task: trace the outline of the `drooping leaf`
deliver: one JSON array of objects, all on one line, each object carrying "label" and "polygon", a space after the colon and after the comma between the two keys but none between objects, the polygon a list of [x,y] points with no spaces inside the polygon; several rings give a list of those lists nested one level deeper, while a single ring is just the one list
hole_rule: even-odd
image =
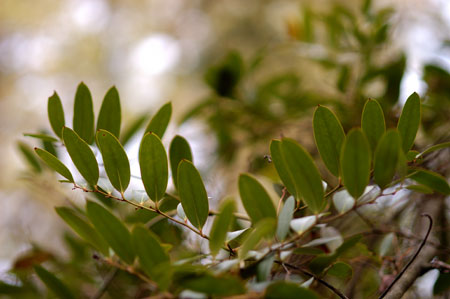
[{"label": "drooping leaf", "polygon": [[264,218],[256,224],[254,230],[249,234],[248,234],[241,247],[239,251],[239,259],[245,259],[249,251],[254,249],[263,238],[267,238],[273,236],[274,232],[275,232],[276,222],[274,218]]},{"label": "drooping leaf", "polygon": [[52,142],[56,142],[59,141],[55,138],[51,136],[44,134],[39,134],[27,133],[22,134],[27,137],[30,137],[39,139],[43,141]]},{"label": "drooping leaf", "polygon": [[119,192],[123,193],[127,188],[129,184],[130,180],[130,166],[128,158],[126,153],[119,141],[113,134],[107,131],[103,130],[99,130],[96,135],[97,143],[102,155],[104,164],[105,170],[111,183]]},{"label": "drooping leaf", "polygon": [[371,147],[372,151],[375,151],[376,146],[386,130],[385,120],[384,116],[383,111],[377,100],[369,99],[366,103],[362,112],[361,127],[367,138]]},{"label": "drooping leaf", "polygon": [[75,299],[76,297],[68,287],[58,278],[55,275],[44,268],[40,266],[35,266],[34,269],[36,273],[38,276],[50,291],[54,293],[57,297],[71,299],[71,298]]},{"label": "drooping leaf", "polygon": [[262,185],[253,177],[248,174],[241,174],[239,177],[239,191],[242,202],[245,209],[254,224],[265,218],[271,218],[276,219],[276,211],[273,203],[271,199]]},{"label": "drooping leaf", "polygon": [[293,217],[296,202],[293,196],[291,196],[287,198],[287,199],[284,203],[283,207],[278,217],[278,221],[276,235],[279,241],[283,241],[287,235],[289,231],[290,227],[290,223]]},{"label": "drooping leaf", "polygon": [[421,105],[419,96],[417,93],[413,93],[407,100],[403,108],[402,113],[398,122],[397,128],[400,134],[402,142],[402,148],[405,153],[413,146],[414,142],[419,126],[421,119]]},{"label": "drooping leaf", "polygon": [[106,256],[108,256],[108,250],[109,246],[103,238],[91,225],[77,215],[73,210],[66,207],[56,207],[55,209],[57,213],[77,234],[83,239],[89,243]]},{"label": "drooping leaf", "polygon": [[80,173],[88,183],[94,186],[97,184],[99,176],[99,170],[97,161],[93,152],[89,145],[83,139],[79,137],[77,133],[69,128],[64,127],[62,137],[67,150],[74,164]]},{"label": "drooping leaf", "polygon": [[212,227],[210,235],[209,246],[211,253],[214,257],[219,251],[223,245],[225,241],[227,234],[228,230],[229,230],[233,220],[233,213],[235,210],[235,204],[233,199],[228,199],[223,202],[219,211],[219,215],[217,215]]},{"label": "drooping leaf", "polygon": [[190,146],[186,139],[181,136],[177,135],[172,139],[169,150],[170,163],[172,175],[173,182],[176,188],[177,186],[177,172],[180,161],[184,159],[193,162],[193,159]]},{"label": "drooping leaf", "polygon": [[349,193],[356,199],[362,195],[369,181],[371,158],[370,146],[365,136],[360,129],[353,129],[348,134],[342,148],[341,157],[341,166],[343,183]]},{"label": "drooping leaf", "polygon": [[313,119],[314,138],[321,157],[328,170],[334,175],[338,177],[339,175],[339,160],[342,144],[345,138],[345,134],[341,124],[333,112],[327,108],[322,106],[318,106],[315,111]]},{"label": "drooping leaf", "polygon": [[152,132],[155,133],[161,140],[166,130],[170,120],[172,112],[172,106],[170,102],[168,102],[160,108],[156,114],[153,117],[148,125],[145,130],[145,133],[150,132]]},{"label": "drooping leaf", "polygon": [[47,111],[48,109],[48,116],[50,124],[54,132],[57,136],[61,138],[62,136],[62,130],[65,125],[65,118],[62,104],[60,99],[58,95],[55,90],[52,96],[51,95],[48,99]]},{"label": "drooping leaf", "polygon": [[122,222],[110,212],[100,205],[91,201],[87,201],[86,208],[87,212],[87,216],[98,232],[108,243],[114,251],[122,260],[128,264],[132,264],[134,260],[135,255],[131,241],[131,234]]},{"label": "drooping leaf", "polygon": [[269,299],[277,299],[281,298],[286,299],[299,299],[297,298],[306,299],[318,299],[319,297],[312,291],[308,289],[298,286],[296,283],[284,281],[277,281],[268,286],[264,294],[264,298]]},{"label": "drooping leaf", "polygon": [[38,173],[42,171],[41,165],[35,156],[31,148],[26,144],[22,142],[18,142],[18,147],[23,156],[34,171],[38,172]]},{"label": "drooping leaf", "polygon": [[386,132],[382,137],[376,149],[374,157],[374,177],[375,181],[382,189],[388,185],[391,181],[396,171],[399,159],[400,150],[402,152],[401,145],[401,141],[400,136],[397,130],[391,129]]},{"label": "drooping leaf", "polygon": [[74,181],[73,177],[70,171],[69,170],[60,160],[50,153],[42,149],[36,148],[35,147],[35,151],[40,158],[51,168],[55,171],[57,172],[68,180],[73,183]]},{"label": "drooping leaf", "polygon": [[437,173],[430,171],[424,170],[420,170],[408,176],[410,178],[417,182],[426,186],[430,188],[435,191],[436,191],[445,195],[450,195],[450,187],[447,181],[444,177]]},{"label": "drooping leaf", "polygon": [[142,180],[146,191],[151,200],[157,202],[164,197],[168,181],[168,164],[165,149],[159,137],[154,133],[146,133],[142,139],[139,151],[139,161]]},{"label": "drooping leaf", "polygon": [[136,133],[142,126],[146,120],[148,116],[144,114],[137,118],[132,121],[123,131],[120,137],[120,138],[121,143],[124,147]]},{"label": "drooping leaf", "polygon": [[298,143],[291,139],[283,138],[281,147],[283,156],[286,163],[289,174],[296,187],[296,194],[302,197],[303,201],[307,204],[309,209],[316,214],[322,211],[326,204],[324,197],[324,193],[321,176],[310,155]]},{"label": "drooping leaf", "polygon": [[115,86],[112,86],[108,91],[105,96],[98,116],[97,125],[97,130],[105,130],[113,134],[118,139],[120,134],[121,118],[121,111],[120,98],[117,90]]},{"label": "drooping leaf", "polygon": [[296,192],[295,185],[289,173],[286,162],[282,154],[281,149],[281,140],[272,140],[270,147],[271,158],[274,164],[278,174],[281,180],[291,195],[292,194],[295,198],[299,198]]},{"label": "drooping leaf", "polygon": [[199,229],[201,229],[205,223],[209,213],[209,204],[206,190],[199,172],[191,162],[183,159],[179,164],[177,174],[178,172],[178,190],[181,202],[185,213],[190,222]]},{"label": "drooping leaf", "polygon": [[328,269],[327,274],[332,276],[344,279],[351,277],[353,272],[351,266],[346,263],[342,262],[336,262]]},{"label": "drooping leaf", "polygon": [[87,86],[82,82],[78,86],[75,97],[74,106],[73,125],[73,129],[83,140],[89,144],[93,143],[94,137],[94,117],[92,97],[90,92]]}]

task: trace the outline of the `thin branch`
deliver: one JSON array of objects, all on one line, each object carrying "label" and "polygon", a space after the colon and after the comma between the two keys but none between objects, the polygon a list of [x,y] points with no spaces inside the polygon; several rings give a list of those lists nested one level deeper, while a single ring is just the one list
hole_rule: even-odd
[{"label": "thin branch", "polygon": [[425,245],[432,228],[433,224],[433,220],[431,216],[427,214],[422,214],[421,216],[427,217],[429,221],[429,226],[426,234],[419,247],[414,255],[392,282],[384,291],[380,296],[379,299],[383,299],[386,295],[390,290],[406,271],[411,264],[412,264],[419,254],[422,249]]}]

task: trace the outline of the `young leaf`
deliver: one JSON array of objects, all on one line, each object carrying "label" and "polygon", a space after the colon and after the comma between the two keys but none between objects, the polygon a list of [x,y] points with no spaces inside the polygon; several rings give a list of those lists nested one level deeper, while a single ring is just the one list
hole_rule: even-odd
[{"label": "young leaf", "polygon": [[109,246],[103,238],[92,226],[77,215],[73,210],[66,207],[56,207],[55,209],[57,213],[77,234],[83,239],[89,243],[102,253],[103,255],[108,256],[108,250]]},{"label": "young leaf", "polygon": [[71,298],[75,299],[76,297],[66,285],[58,278],[53,274],[42,267],[38,265],[34,267],[35,272],[44,283],[48,289],[52,291],[57,297],[71,299]]},{"label": "young leaf", "polygon": [[281,150],[281,146],[282,142],[279,140],[272,140],[270,147],[271,158],[274,164],[278,174],[281,180],[291,195],[292,194],[295,198],[298,198],[296,191],[294,182],[293,182],[288,170],[286,162],[282,154]]},{"label": "young leaf", "polygon": [[128,158],[126,153],[119,141],[113,134],[107,131],[103,130],[99,130],[96,135],[97,143],[102,155],[104,164],[105,170],[111,183],[119,192],[123,193],[127,188],[129,184],[130,180],[130,166]]},{"label": "young leaf", "polygon": [[172,112],[172,106],[170,102],[162,106],[159,110],[153,117],[148,125],[145,130],[145,133],[149,132],[153,132],[154,133],[161,139],[162,139],[170,120]]},{"label": "young leaf", "polygon": [[94,135],[94,119],[93,104],[91,94],[87,86],[82,82],[78,86],[75,97],[74,105],[73,126],[73,130],[85,141],[89,144],[93,143]]},{"label": "young leaf", "polygon": [[151,200],[157,202],[164,197],[168,181],[168,164],[165,149],[159,137],[154,133],[146,133],[141,142],[139,153],[139,161],[142,180],[146,191]]},{"label": "young leaf", "polygon": [[247,174],[241,174],[239,177],[239,191],[243,205],[247,213],[250,217],[253,224],[257,223],[262,219],[267,218],[271,218],[276,219],[276,211],[273,203],[271,199],[262,185],[253,177]]},{"label": "young leaf", "polygon": [[181,203],[187,217],[192,224],[199,229],[201,229],[205,223],[209,213],[209,207],[207,194],[201,177],[199,172],[191,162],[183,159],[179,164],[177,174],[178,172],[178,190]]},{"label": "young leaf", "polygon": [[324,193],[321,176],[310,155],[298,143],[291,139],[283,138],[281,147],[283,156],[290,176],[295,185],[297,195],[302,197],[302,198],[312,212],[316,214],[322,211],[326,204],[324,197]]},{"label": "young leaf", "polygon": [[252,233],[250,233],[244,241],[239,251],[239,259],[245,259],[249,251],[254,249],[262,239],[268,237],[272,236],[275,230],[276,223],[274,218],[265,218],[260,221],[256,224],[255,228]]},{"label": "young leaf", "polygon": [[341,157],[341,166],[343,183],[349,193],[356,199],[362,195],[369,181],[371,158],[370,146],[365,136],[360,129],[353,129],[348,134],[342,148]]},{"label": "young leaf", "polygon": [[64,127],[62,137],[67,150],[73,162],[80,173],[88,183],[94,186],[97,184],[99,176],[99,170],[97,161],[93,152],[89,145],[85,141],[79,137],[77,133],[70,129],[71,128]]},{"label": "young leaf", "polygon": [[430,171],[422,170],[420,170],[410,175],[409,174],[409,178],[414,179],[413,180],[430,188],[435,191],[436,191],[445,195],[450,195],[450,187],[446,179],[442,176],[434,172]]},{"label": "young leaf", "polygon": [[299,299],[297,298],[306,299],[317,299],[320,297],[312,291],[308,289],[298,286],[296,283],[283,281],[278,281],[269,285],[266,290],[264,296],[265,299],[277,299],[281,298],[286,299]]},{"label": "young leaf", "polygon": [[216,217],[213,224],[210,235],[209,246],[211,253],[214,257],[219,251],[223,245],[225,241],[228,231],[233,220],[233,213],[235,210],[235,204],[233,199],[227,199],[222,203],[219,214]]},{"label": "young leaf", "polygon": [[150,230],[142,226],[138,226],[133,229],[132,235],[132,243],[140,264],[146,274],[153,278],[158,274],[155,270],[159,264],[169,262],[169,257],[161,245],[159,240],[157,236],[153,234]]},{"label": "young leaf", "polygon": [[293,196],[289,196],[286,200],[282,209],[279,215],[276,234],[279,241],[283,241],[288,233],[289,232],[290,224],[291,220],[292,220],[296,202]]},{"label": "young leaf", "polygon": [[374,151],[380,139],[386,130],[385,120],[384,116],[383,111],[379,103],[376,100],[370,99],[366,102],[362,114],[361,127],[367,138],[371,147],[372,151]]},{"label": "young leaf", "polygon": [[121,111],[120,100],[118,92],[115,86],[114,86],[109,89],[104,98],[99,114],[97,122],[97,130],[103,129],[112,133],[115,137],[119,138],[121,122]]},{"label": "young leaf", "polygon": [[339,175],[339,160],[342,144],[345,138],[345,134],[341,124],[333,112],[327,108],[322,106],[318,106],[315,111],[313,119],[314,138],[321,157],[329,171],[334,175],[338,177]]},{"label": "young leaf", "polygon": [[50,124],[54,132],[57,136],[61,138],[62,136],[62,130],[65,125],[65,120],[63,108],[61,101],[58,95],[55,90],[52,96],[51,95],[48,99],[47,111],[48,109],[48,116]]},{"label": "young leaf", "polygon": [[24,133],[23,135],[27,137],[30,137],[39,139],[43,141],[50,142],[55,142],[59,141],[55,138],[51,136],[44,134],[40,134]]},{"label": "young leaf", "polygon": [[386,132],[382,137],[376,149],[374,157],[374,177],[375,181],[382,189],[388,185],[391,181],[396,171],[398,163],[400,151],[402,151],[401,146],[401,141],[400,136],[397,130],[391,129]]},{"label": "young leaf", "polygon": [[122,260],[128,264],[132,264],[135,256],[131,242],[131,234],[122,222],[110,212],[100,205],[91,201],[87,201],[86,208],[88,217],[98,232],[108,243],[114,251]]},{"label": "young leaf", "polygon": [[419,127],[421,116],[421,106],[420,99],[417,93],[413,93],[407,100],[403,108],[402,113],[398,122],[397,128],[400,134],[402,141],[402,148],[405,153],[410,149],[414,143],[415,138]]},{"label": "young leaf", "polygon": [[191,149],[188,142],[181,136],[177,135],[172,139],[169,150],[170,163],[172,175],[173,182],[176,188],[177,186],[177,172],[180,161],[184,159],[193,162],[192,154]]},{"label": "young leaf", "polygon": [[42,149],[36,148],[35,147],[35,151],[40,158],[51,168],[67,179],[69,181],[73,183],[74,181],[73,177],[70,171],[69,170],[60,160],[50,153]]}]

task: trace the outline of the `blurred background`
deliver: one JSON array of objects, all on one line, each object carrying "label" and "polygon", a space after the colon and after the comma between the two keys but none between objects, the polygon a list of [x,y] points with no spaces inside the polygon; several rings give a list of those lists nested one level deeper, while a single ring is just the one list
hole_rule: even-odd
[{"label": "blurred background", "polygon": [[[359,124],[359,116],[366,98],[375,98],[380,101],[387,116],[388,126],[392,126],[403,103],[412,92],[417,91],[424,99],[423,126],[417,146],[427,146],[449,137],[450,84],[450,2],[443,0],[330,0],[308,1],[281,0],[213,1],[152,0],[132,1],[108,0],[0,0],[0,206],[0,279],[8,279],[6,272],[12,267],[17,258],[36,246],[63,259],[69,255],[66,242],[62,236],[66,229],[53,210],[54,206],[72,202],[81,204],[83,194],[55,184],[55,175],[26,158],[29,149],[41,143],[22,134],[50,131],[47,116],[47,99],[56,89],[63,102],[67,124],[71,124],[74,95],[78,84],[82,81],[91,89],[96,113],[107,90],[114,85],[118,88],[122,103],[122,123],[126,126],[141,118],[143,126],[163,103],[173,101],[172,123],[164,140],[167,145],[176,133],[185,136],[191,144],[196,162],[203,174],[214,202],[226,195],[235,193],[237,173],[247,171],[274,177],[273,171],[264,164],[270,139],[284,135],[294,137],[314,152],[311,125],[312,110],[319,103],[331,106],[341,119],[346,130]],[[127,147],[131,156],[136,153],[138,139],[131,139]]]}]

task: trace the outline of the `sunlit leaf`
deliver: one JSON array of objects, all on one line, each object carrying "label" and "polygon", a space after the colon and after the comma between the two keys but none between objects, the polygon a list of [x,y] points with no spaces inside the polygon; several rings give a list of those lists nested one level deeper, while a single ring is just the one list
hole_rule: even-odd
[{"label": "sunlit leaf", "polygon": [[53,274],[42,267],[40,266],[35,266],[34,269],[39,278],[43,281],[47,288],[53,292],[57,297],[61,298],[65,298],[69,299],[73,298],[75,299],[76,297],[68,287],[58,278]]},{"label": "sunlit leaf", "polygon": [[52,96],[49,97],[48,102],[47,108],[48,112],[48,116],[50,124],[54,132],[57,136],[61,138],[62,136],[62,130],[65,125],[65,118],[62,104],[60,99],[58,95],[55,90]]},{"label": "sunlit leaf", "polygon": [[119,95],[115,85],[108,90],[105,96],[98,116],[97,125],[97,130],[105,130],[113,134],[118,139],[120,134],[121,120],[121,108]]},{"label": "sunlit leaf", "polygon": [[419,126],[421,119],[421,105],[419,96],[417,93],[413,93],[407,100],[403,108],[397,127],[401,137],[402,141],[402,148],[405,153],[413,146],[414,142]]},{"label": "sunlit leaf", "polygon": [[209,207],[207,194],[201,177],[199,172],[191,162],[183,159],[179,164],[178,169],[178,189],[181,202],[185,213],[190,222],[197,228],[201,229],[205,223],[209,213]]},{"label": "sunlit leaf", "polygon": [[262,239],[270,237],[274,234],[276,225],[275,219],[271,218],[264,218],[256,224],[254,230],[249,234],[248,234],[241,247],[239,251],[239,255],[240,259],[245,259],[249,251],[254,249]]},{"label": "sunlit leaf", "polygon": [[156,114],[153,117],[147,126],[145,130],[145,133],[150,132],[154,132],[152,133],[156,134],[161,140],[166,130],[170,120],[172,112],[172,106],[170,102],[168,102],[160,108]]},{"label": "sunlit leaf", "polygon": [[94,137],[94,117],[92,97],[90,92],[87,86],[82,82],[78,86],[75,97],[74,106],[73,125],[73,129],[83,140],[89,144],[93,143]]},{"label": "sunlit leaf", "polygon": [[271,158],[274,164],[278,174],[281,180],[291,195],[292,194],[296,199],[298,196],[296,193],[295,185],[289,173],[286,162],[282,154],[281,149],[281,144],[282,144],[280,140],[272,140],[270,147]]},{"label": "sunlit leaf", "polygon": [[367,138],[371,147],[372,151],[375,151],[376,146],[386,130],[385,120],[384,116],[383,111],[377,100],[369,99],[366,103],[362,112],[361,127]]},{"label": "sunlit leaf", "polygon": [[374,157],[374,180],[382,189],[388,185],[391,181],[396,171],[398,165],[399,157],[401,149],[401,141],[400,136],[397,130],[391,129],[386,132],[382,137],[376,149]]},{"label": "sunlit leaf", "polygon": [[345,134],[341,124],[333,112],[327,108],[322,106],[318,106],[315,111],[313,121],[314,135],[315,141],[321,157],[328,170],[334,175],[338,177],[339,175],[339,160],[342,144],[345,138]]},{"label": "sunlit leaf", "polygon": [[318,299],[319,297],[312,291],[308,289],[298,286],[296,283],[284,281],[277,281],[268,286],[264,294],[264,298],[269,299],[281,299],[279,298],[288,299]]},{"label": "sunlit leaf", "polygon": [[284,203],[283,207],[278,217],[278,221],[276,235],[278,239],[278,240],[283,241],[287,235],[289,231],[290,227],[290,223],[293,217],[294,210],[295,208],[296,202],[293,196],[291,196],[287,198],[287,199]]},{"label": "sunlit leaf", "polygon": [[223,245],[225,241],[227,234],[228,230],[229,230],[233,220],[233,213],[235,210],[235,203],[233,199],[228,199],[223,202],[219,211],[219,215],[217,215],[214,221],[210,234],[209,246],[211,253],[214,257],[219,251]]},{"label": "sunlit leaf", "polygon": [[35,147],[35,151],[40,158],[51,168],[55,171],[57,172],[68,180],[73,183],[74,181],[73,177],[70,171],[69,170],[60,160],[50,153],[42,149],[36,148]]},{"label": "sunlit leaf", "polygon": [[410,178],[417,182],[426,186],[430,188],[435,191],[436,191],[445,195],[450,195],[450,187],[445,177],[444,177],[437,173],[430,171],[424,170],[420,170],[408,176]]},{"label": "sunlit leaf", "polygon": [[177,186],[177,172],[180,161],[184,159],[193,162],[193,158],[192,156],[191,149],[188,142],[182,136],[176,135],[172,140],[170,145],[169,152],[170,163],[173,181],[176,188]]}]

